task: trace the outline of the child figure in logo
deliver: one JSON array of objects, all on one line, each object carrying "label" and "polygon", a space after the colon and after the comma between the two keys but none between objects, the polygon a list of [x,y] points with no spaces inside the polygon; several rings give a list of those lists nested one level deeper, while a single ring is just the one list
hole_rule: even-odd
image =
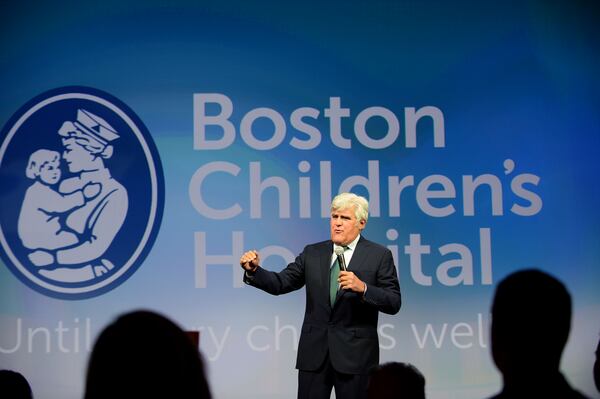
[{"label": "child figure in logo", "polygon": [[[61,157],[58,152],[45,149],[40,149],[31,154],[26,170],[26,176],[36,181],[26,190],[18,221],[18,235],[25,247],[32,250],[42,249],[53,250],[70,246],[78,243],[78,237],[72,232],[64,231],[59,222],[59,216],[84,205],[86,201],[92,199],[98,195],[101,188],[100,184],[88,184],[80,190],[63,195],[53,188],[61,179],[60,161]],[[35,265],[35,251],[29,257]]]}]

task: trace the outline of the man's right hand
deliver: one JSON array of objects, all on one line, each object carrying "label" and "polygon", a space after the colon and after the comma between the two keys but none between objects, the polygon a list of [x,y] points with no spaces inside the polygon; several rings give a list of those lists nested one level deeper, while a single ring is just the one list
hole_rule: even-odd
[{"label": "man's right hand", "polygon": [[252,250],[243,254],[240,260],[240,264],[242,268],[249,272],[254,272],[258,268],[260,259],[259,260],[259,255],[256,250]]}]

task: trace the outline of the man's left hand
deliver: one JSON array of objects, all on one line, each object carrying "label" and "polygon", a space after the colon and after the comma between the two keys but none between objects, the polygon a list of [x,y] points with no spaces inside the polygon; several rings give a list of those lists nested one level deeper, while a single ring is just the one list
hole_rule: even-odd
[{"label": "man's left hand", "polygon": [[359,293],[363,293],[365,290],[365,283],[358,278],[353,272],[349,271],[340,271],[338,280],[341,284],[340,288],[353,291]]}]

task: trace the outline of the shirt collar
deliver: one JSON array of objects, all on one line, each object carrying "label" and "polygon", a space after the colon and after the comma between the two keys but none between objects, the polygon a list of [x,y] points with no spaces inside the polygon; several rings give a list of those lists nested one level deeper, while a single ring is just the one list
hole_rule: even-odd
[{"label": "shirt collar", "polygon": [[[344,247],[346,247],[353,252],[361,236],[360,233],[359,233],[355,239],[351,242]],[[337,246],[342,247],[336,244],[333,244],[334,251],[335,253],[335,248],[339,247]]]}]

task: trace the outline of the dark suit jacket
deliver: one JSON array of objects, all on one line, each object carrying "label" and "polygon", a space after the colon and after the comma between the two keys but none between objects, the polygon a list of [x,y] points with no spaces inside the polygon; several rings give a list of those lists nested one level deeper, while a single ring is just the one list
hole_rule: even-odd
[{"label": "dark suit jacket", "polygon": [[306,286],[306,306],[299,344],[296,368],[309,371],[318,369],[322,364],[328,351],[333,367],[340,372],[350,374],[366,374],[371,368],[379,363],[379,344],[377,330],[379,311],[390,314],[398,313],[401,305],[401,297],[396,268],[390,251],[385,247],[360,237],[347,270],[354,272],[368,287],[365,295],[345,290],[340,290],[333,308],[329,304],[329,272],[333,250],[333,242],[326,241],[306,246],[301,254],[280,273],[268,271],[260,267],[248,278],[245,273],[244,282],[274,295],[284,294]]}]

